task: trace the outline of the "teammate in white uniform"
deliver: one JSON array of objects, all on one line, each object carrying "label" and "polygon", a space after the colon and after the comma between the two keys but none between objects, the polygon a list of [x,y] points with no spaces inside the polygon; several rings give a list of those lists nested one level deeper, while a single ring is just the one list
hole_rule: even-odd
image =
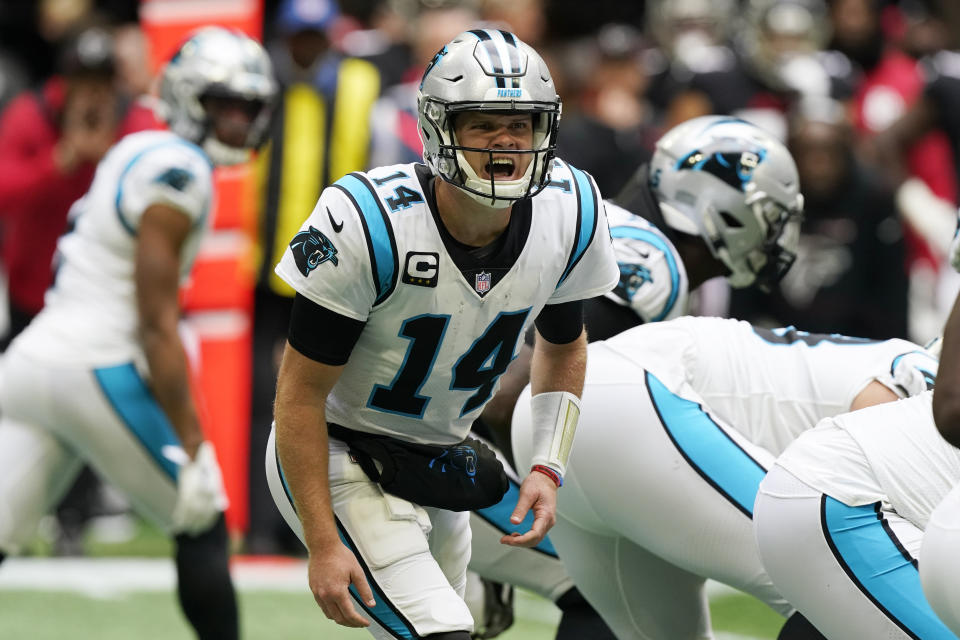
[{"label": "teammate in white uniform", "polygon": [[[586,352],[581,301],[612,289],[618,278],[602,201],[590,176],[553,157],[561,106],[545,63],[534,50],[505,31],[475,30],[461,34],[437,53],[423,76],[418,107],[426,164],[395,165],[347,175],[324,193],[276,269],[297,291],[289,338],[279,376],[275,414],[276,426],[267,451],[267,476],[280,511],[308,547],[311,590],[327,617],[347,626],[366,626],[376,638],[467,639],[474,623],[462,598],[470,545],[469,517],[458,503],[470,489],[448,490],[444,480],[463,477],[481,479],[492,468],[484,454],[461,443],[517,352],[527,329],[536,324],[538,335],[533,357],[534,405],[539,427],[534,469],[521,486],[512,518],[518,523],[531,507],[536,516],[529,531],[502,539],[506,544],[537,545],[553,523],[556,497],[575,425]],[[365,433],[384,436],[374,441],[409,453],[388,461],[400,482],[416,481],[431,473],[441,474],[424,499],[447,494],[449,509],[389,493],[369,479],[389,466],[364,470],[348,452]],[[412,463],[414,443],[434,445],[434,458]]]},{"label": "teammate in white uniform", "polygon": [[[620,638],[679,640],[712,638],[703,582],[710,577],[756,596],[786,617],[794,612],[765,574],[754,544],[751,519],[757,487],[779,452],[794,438],[822,418],[845,411],[855,405],[926,389],[936,370],[936,361],[918,346],[902,340],[875,342],[839,336],[810,335],[791,329],[769,331],[735,320],[689,317],[637,327],[590,346],[582,406],[582,422],[558,504],[558,521],[550,536],[576,585]],[[525,393],[518,401],[513,423],[514,451],[521,468],[530,456],[530,414]]]},{"label": "teammate in white uniform", "polygon": [[[949,628],[960,636],[960,559],[956,551],[960,542],[960,483],[957,483],[931,515],[925,529],[920,556],[920,574],[925,595],[936,613]],[[960,447],[960,297],[958,297],[945,326],[942,342],[942,372],[941,383],[934,391],[932,405],[935,422],[942,437],[954,447]],[[960,233],[957,233],[950,248],[951,264],[960,271]]]},{"label": "teammate in white uniform", "polygon": [[[678,317],[687,311],[689,292],[710,278],[726,275],[733,286],[770,286],[785,273],[795,255],[802,205],[794,163],[784,146],[755,126],[727,116],[707,116],[679,125],[660,138],[650,165],[642,165],[617,197],[605,203],[621,280],[612,292],[587,302],[585,316],[589,340],[605,339],[635,325]],[[499,537],[520,528],[509,521],[519,481],[512,478],[509,493],[502,503],[472,514],[473,543],[470,569],[487,579],[521,586],[554,601],[564,611],[557,634],[558,640],[610,637],[574,586],[549,538],[532,550],[501,547]],[[501,389],[484,410],[481,423],[473,431],[495,441],[510,459],[509,427],[517,397],[529,380],[529,352],[525,349],[504,377]]]},{"label": "teammate in white uniform", "polygon": [[175,538],[179,598],[185,614],[201,638],[238,638],[236,605],[227,565],[227,537],[222,512],[227,503],[212,445],[203,439],[189,391],[187,365],[178,332],[178,284],[189,272],[206,227],[213,196],[212,163],[231,164],[245,159],[264,133],[276,87],[268,57],[258,42],[231,31],[212,27],[195,33],[163,69],[160,102],[172,131],[135,133],[118,142],[101,161],[89,191],[71,210],[71,230],[59,241],[55,283],[47,294],[44,309],[10,347],[3,358],[0,391],[0,553],[13,553],[32,536],[41,517],[56,505],[84,463],[125,492],[137,510]]},{"label": "teammate in white uniform", "polygon": [[[960,481],[960,452],[938,435],[931,407],[933,391],[899,402],[878,406],[824,420],[814,429],[802,435],[782,454],[761,485],[755,508],[755,531],[761,558],[777,589],[828,638],[957,639],[934,612],[924,595],[918,571],[918,554],[932,511]],[[951,567],[956,567],[955,548],[941,558]],[[931,604],[941,594],[954,601],[956,595],[933,590]],[[955,610],[948,609],[945,621],[956,623]],[[921,568],[939,557],[935,554],[919,562]]]}]

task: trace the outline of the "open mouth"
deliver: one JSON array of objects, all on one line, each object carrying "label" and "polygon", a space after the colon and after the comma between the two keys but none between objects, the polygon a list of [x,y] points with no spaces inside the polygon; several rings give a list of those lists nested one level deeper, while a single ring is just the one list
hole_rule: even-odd
[{"label": "open mouth", "polygon": [[507,157],[493,157],[492,162],[485,164],[484,169],[486,174],[485,178],[491,177],[495,180],[506,180],[513,179],[516,165],[515,159]]}]

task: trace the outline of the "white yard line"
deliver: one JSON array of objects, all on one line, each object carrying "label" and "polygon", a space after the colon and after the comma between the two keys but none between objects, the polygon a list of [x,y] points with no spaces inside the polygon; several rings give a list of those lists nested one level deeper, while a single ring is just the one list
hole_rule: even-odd
[{"label": "white yard line", "polygon": [[[59,590],[91,593],[138,591],[161,591],[171,589],[175,583],[175,572],[172,560],[168,558],[14,558],[6,559],[0,568],[0,590]],[[237,587],[246,590],[299,591],[307,587],[306,561],[279,557],[256,557],[238,556],[231,561],[231,572]],[[708,594],[712,599],[741,593],[722,584],[708,581]]]},{"label": "white yard line", "polygon": [[[175,569],[171,559],[161,558],[12,558],[5,561],[0,569],[0,590],[15,590],[68,591],[101,598],[119,597],[126,593],[142,591],[168,591],[175,586]],[[237,558],[231,565],[231,572],[238,589],[290,592],[300,592],[307,588],[306,564],[300,560],[256,560]]]}]

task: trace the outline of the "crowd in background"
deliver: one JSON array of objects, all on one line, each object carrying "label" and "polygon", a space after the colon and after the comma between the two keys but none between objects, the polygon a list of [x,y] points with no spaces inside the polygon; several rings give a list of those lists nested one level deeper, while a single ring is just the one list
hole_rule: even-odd
[{"label": "crowd in background", "polygon": [[[947,0],[648,0],[642,2],[543,0],[265,0],[264,36],[283,90],[275,112],[270,145],[257,160],[260,178],[259,273],[254,310],[254,365],[251,454],[251,527],[245,547],[250,552],[295,551],[298,547],[277,514],[263,479],[262,453],[270,425],[278,356],[284,340],[292,292],[272,274],[272,267],[324,187],[348,171],[420,159],[415,100],[421,72],[437,50],[460,31],[480,27],[507,28],[544,54],[564,105],[557,155],[594,176],[603,194],[611,198],[649,157],[660,133],[689,118],[714,112],[751,120],[786,141],[797,162],[806,206],[798,259],[776,291],[730,291],[719,279],[693,299],[694,313],[735,316],[763,324],[875,338],[906,337],[922,343],[938,335],[959,285],[944,256],[956,224],[960,139],[960,7]],[[57,239],[67,227],[70,204],[88,188],[97,162],[116,139],[128,132],[160,125],[152,118],[147,43],[137,24],[137,3],[106,0],[0,0],[0,259],[8,290],[0,315],[7,341],[40,310]],[[80,527],[83,509],[61,508],[62,530]],[[61,552],[76,549],[65,534]],[[85,502],[74,494],[65,505]]]}]

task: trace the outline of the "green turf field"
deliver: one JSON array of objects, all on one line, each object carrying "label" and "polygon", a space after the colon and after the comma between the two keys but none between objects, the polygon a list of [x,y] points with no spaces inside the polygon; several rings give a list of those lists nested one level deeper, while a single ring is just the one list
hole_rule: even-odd
[{"label": "green turf field", "polygon": [[[92,560],[55,560],[40,558],[12,560],[0,567],[0,638],[40,640],[191,640],[194,636],[180,613],[172,587],[173,567],[164,557],[169,557],[170,542],[138,521],[133,538],[120,544],[108,544],[88,538],[85,548]],[[233,571],[239,594],[243,637],[249,640],[344,640],[370,638],[367,632],[340,627],[325,618],[308,593],[300,562],[280,563],[281,580],[264,579],[258,562],[237,561]],[[758,640],[775,638],[782,619],[752,598],[730,590],[711,590],[711,609],[718,640]],[[503,640],[552,640],[559,613],[553,604],[535,595],[519,591],[516,602],[517,619],[513,627],[499,637]],[[29,549],[34,556],[45,556],[49,546],[40,540]]]},{"label": "green turf field", "polygon": [[[191,640],[193,636],[181,615],[172,592],[137,592],[114,598],[92,598],[68,592],[0,591],[0,637],[42,640],[130,640]],[[365,632],[339,627],[325,618],[306,592],[299,594],[241,590],[240,595],[243,635],[250,640],[304,639],[341,640],[370,638]],[[736,595],[721,598],[711,603],[718,639],[774,639],[781,620],[752,598]],[[517,623],[499,638],[503,640],[547,640],[553,637],[557,612],[551,604],[531,594],[519,593],[517,603]]]}]

